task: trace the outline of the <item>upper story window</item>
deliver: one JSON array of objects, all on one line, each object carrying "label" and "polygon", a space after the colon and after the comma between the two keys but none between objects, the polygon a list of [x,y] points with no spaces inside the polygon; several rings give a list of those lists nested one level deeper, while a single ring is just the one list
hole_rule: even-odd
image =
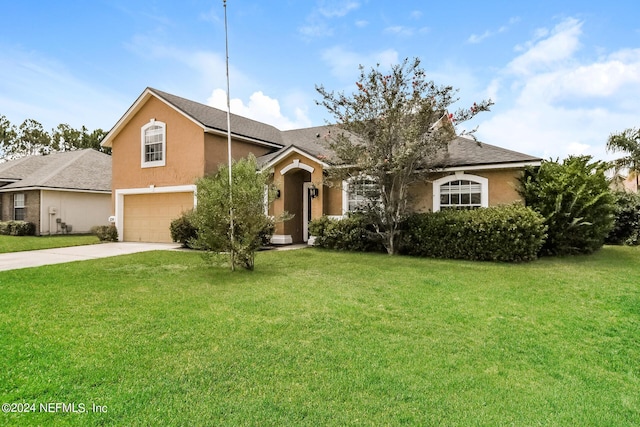
[{"label": "upper story window", "polygon": [[433,183],[434,195],[433,210],[436,211],[443,209],[473,209],[483,207],[488,207],[488,180],[483,177],[458,173],[458,174],[444,177],[437,180]]},{"label": "upper story window", "polygon": [[354,212],[359,211],[378,203],[380,198],[379,188],[373,178],[365,176],[354,177],[343,183],[343,187],[345,190],[343,200],[343,211],[348,212]]},{"label": "upper story window", "polygon": [[25,213],[25,193],[19,193],[14,195],[14,220],[19,221],[24,221],[26,216]]},{"label": "upper story window", "polygon": [[150,167],[165,166],[166,162],[166,124],[153,119],[141,128],[141,143],[142,147],[141,158],[141,167]]}]

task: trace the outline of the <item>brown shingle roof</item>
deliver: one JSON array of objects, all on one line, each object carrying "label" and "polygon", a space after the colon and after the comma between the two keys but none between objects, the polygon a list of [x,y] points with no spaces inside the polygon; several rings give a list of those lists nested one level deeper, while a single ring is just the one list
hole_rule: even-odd
[{"label": "brown shingle roof", "polygon": [[28,188],[43,188],[111,192],[111,156],[92,149],[55,153],[42,156],[30,156],[0,164],[0,182],[14,181],[0,188],[0,191],[13,191]]},{"label": "brown shingle roof", "polygon": [[465,166],[490,165],[512,163],[535,162],[542,160],[536,157],[488,144],[483,142],[475,141],[471,138],[458,136],[449,144],[448,151],[448,156],[443,163],[444,166]]},{"label": "brown shingle roof", "polygon": [[[225,111],[203,104],[151,88],[147,89],[207,128],[227,132],[227,120]],[[230,117],[232,134],[246,137],[274,144],[283,145],[281,131],[270,125],[240,116],[231,113]]]},{"label": "brown shingle roof", "polygon": [[[445,167],[477,166],[484,165],[500,165],[538,162],[542,159],[533,156],[481,142],[476,141],[470,138],[457,136],[448,146],[448,157],[437,160],[435,164]],[[259,158],[259,164],[264,165],[268,163],[281,152],[291,147],[296,147],[313,157],[322,159],[326,162],[330,162],[334,155],[328,146],[328,140],[330,133],[340,131],[337,126],[322,126],[310,128],[293,130],[283,132],[283,140],[286,147],[277,152],[266,155]]]}]

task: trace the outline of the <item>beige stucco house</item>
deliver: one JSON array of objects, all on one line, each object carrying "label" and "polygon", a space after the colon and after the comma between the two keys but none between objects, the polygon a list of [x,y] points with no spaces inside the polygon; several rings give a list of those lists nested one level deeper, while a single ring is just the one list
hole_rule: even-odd
[{"label": "beige stucco house", "polygon": [[[170,242],[169,225],[172,219],[197,205],[196,179],[216,171],[219,165],[227,162],[227,129],[226,112],[148,87],[138,98],[103,140],[102,145],[111,148],[113,161],[112,207],[121,240],[132,241]],[[280,195],[267,209],[276,216],[284,211],[294,215],[292,220],[277,225],[273,243],[285,244],[309,241],[308,222],[324,215],[341,216],[357,206],[362,199],[362,182],[345,182],[326,186],[326,172],[331,166],[326,140],[333,127],[325,126],[287,131],[281,131],[272,126],[239,116],[231,115],[232,157],[237,159],[252,153],[256,156],[262,169],[269,171]],[[440,170],[434,181],[413,187],[417,211],[439,210],[444,207],[484,207],[515,202],[520,199],[516,190],[517,180],[526,165],[539,165],[541,159],[458,136],[450,145],[447,166]]]},{"label": "beige stucco house", "polygon": [[85,149],[51,154],[25,157],[0,164],[0,221],[22,220],[34,223],[36,227],[36,234],[43,235],[66,233],[88,233],[95,225],[107,225],[111,210],[111,157],[92,149]]}]

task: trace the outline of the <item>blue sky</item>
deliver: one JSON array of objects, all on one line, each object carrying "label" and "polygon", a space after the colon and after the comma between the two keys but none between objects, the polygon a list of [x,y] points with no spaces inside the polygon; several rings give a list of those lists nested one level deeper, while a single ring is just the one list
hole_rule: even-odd
[{"label": "blue sky", "polygon": [[[385,67],[408,57],[420,57],[430,80],[459,88],[459,106],[469,106],[476,100],[491,98],[497,105],[461,127],[469,129],[478,125],[477,137],[482,141],[546,158],[563,158],[569,154],[590,154],[599,159],[612,158],[603,150],[608,134],[640,125],[640,41],[640,4],[636,1],[469,1],[293,0],[271,1],[228,0],[232,111],[285,129],[321,125],[331,117],[313,101],[319,99],[314,87],[322,83],[327,89],[354,91],[360,63],[368,68],[378,63]],[[0,113],[17,125],[27,118],[38,120],[49,130],[60,123],[109,130],[147,86],[225,109],[224,12],[222,0],[159,0],[155,1],[107,0],[49,2],[26,0],[3,3],[0,31]]]}]

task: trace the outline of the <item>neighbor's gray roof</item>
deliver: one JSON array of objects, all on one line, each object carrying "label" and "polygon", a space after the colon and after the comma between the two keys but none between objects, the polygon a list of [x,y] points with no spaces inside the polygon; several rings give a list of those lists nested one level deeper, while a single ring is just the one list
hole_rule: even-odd
[{"label": "neighbor's gray roof", "polygon": [[[225,111],[177,96],[151,88],[147,89],[182,112],[207,128],[227,132],[227,119]],[[281,145],[283,145],[281,131],[270,125],[240,116],[231,113],[230,119],[231,123],[231,129],[233,134],[250,138],[265,142]]]},{"label": "neighbor's gray roof", "polygon": [[45,188],[70,190],[99,191],[110,192],[112,171],[111,166],[111,156],[92,149],[63,152],[44,155],[29,156],[0,164],[0,182],[12,182],[4,186],[0,187],[0,191],[13,191],[30,188]]}]

